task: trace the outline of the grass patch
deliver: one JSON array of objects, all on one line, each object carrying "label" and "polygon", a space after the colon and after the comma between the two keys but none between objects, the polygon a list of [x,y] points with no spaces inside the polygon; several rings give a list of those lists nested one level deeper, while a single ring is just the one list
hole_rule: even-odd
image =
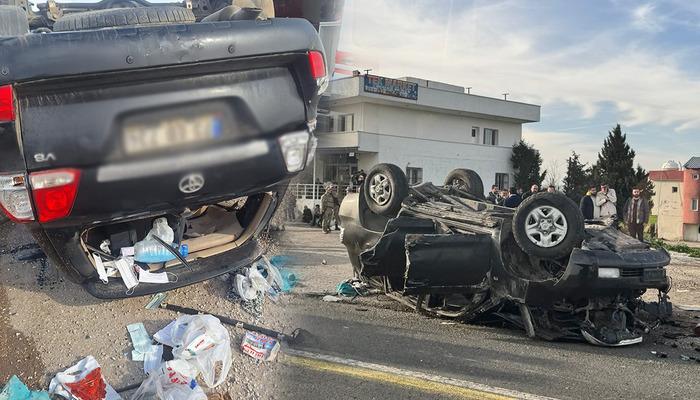
[{"label": "grass patch", "polygon": [[665,248],[667,250],[686,254],[692,257],[700,258],[700,248],[691,247],[685,244],[669,244],[661,240],[657,239],[653,239],[651,242],[652,246]]}]

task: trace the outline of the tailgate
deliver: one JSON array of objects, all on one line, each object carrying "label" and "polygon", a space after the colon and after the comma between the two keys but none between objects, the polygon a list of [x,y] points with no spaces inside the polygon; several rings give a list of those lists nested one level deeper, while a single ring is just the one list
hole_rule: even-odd
[{"label": "tailgate", "polygon": [[76,199],[70,216],[50,224],[55,226],[81,224],[157,211],[162,211],[260,191],[289,177],[277,139],[284,133],[307,130],[307,123],[315,118],[314,102],[316,94],[309,90],[304,74],[309,62],[305,50],[274,53],[174,65],[95,73],[76,77],[30,81],[15,85],[19,107],[20,131],[26,165],[29,172],[71,167],[80,171],[80,181]]}]

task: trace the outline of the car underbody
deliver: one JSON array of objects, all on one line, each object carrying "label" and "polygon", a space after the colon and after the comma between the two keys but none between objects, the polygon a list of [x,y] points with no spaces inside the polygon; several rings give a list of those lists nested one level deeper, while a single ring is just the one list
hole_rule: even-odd
[{"label": "car underbody", "polygon": [[[348,195],[341,206],[341,218],[344,227],[342,242],[346,245],[357,277],[385,291],[388,295],[425,314],[471,322],[502,320],[523,328],[529,336],[552,340],[585,340],[595,345],[618,346],[641,342],[643,333],[651,327],[637,316],[642,309],[659,317],[669,316],[671,307],[666,295],[670,285],[664,268],[671,260],[666,250],[657,250],[628,236],[615,227],[613,220],[583,220],[574,204],[573,211],[564,195],[541,193],[515,210],[483,202],[478,193],[457,185],[434,186],[431,182],[411,187],[397,212],[388,215],[374,212],[369,208],[375,192],[370,181],[359,193]],[[659,302],[650,307],[639,298],[648,289],[658,290]],[[518,226],[523,224],[527,228],[517,233]]]}]

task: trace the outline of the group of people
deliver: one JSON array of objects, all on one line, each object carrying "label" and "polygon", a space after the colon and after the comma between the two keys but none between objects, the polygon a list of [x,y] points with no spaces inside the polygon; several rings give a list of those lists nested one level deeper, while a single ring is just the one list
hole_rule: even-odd
[{"label": "group of people", "polygon": [[338,186],[328,182],[325,186],[325,191],[320,199],[321,205],[315,204],[313,212],[309,207],[305,205],[302,214],[302,222],[308,223],[312,226],[317,226],[322,228],[324,233],[330,233],[332,222],[335,226],[335,230],[339,230],[339,217],[340,199],[338,195]]},{"label": "group of people", "polygon": [[[592,186],[581,200],[579,206],[584,219],[617,218],[617,196],[615,191],[606,184],[600,184],[600,191],[596,186]],[[644,226],[648,222],[650,210],[648,201],[641,196],[641,189],[635,187],[632,192],[632,197],[627,200],[623,208],[623,219],[631,235],[642,242]],[[524,199],[541,191],[539,185],[533,184],[528,192],[523,193],[522,189],[512,187],[508,190],[499,189],[498,185],[493,185],[486,199],[489,203],[511,208],[517,208]],[[556,188],[552,184],[546,188],[546,192],[556,192]]]},{"label": "group of people", "polygon": [[[496,185],[492,185],[491,190],[488,194],[486,200],[490,203],[511,208],[517,208],[523,200],[530,196],[539,192],[540,188],[538,184],[533,184],[528,192],[525,192],[520,188],[511,187],[510,190],[501,189]],[[556,188],[552,185],[549,185],[546,190],[548,192],[556,192]]]},{"label": "group of people", "polygon": [[[595,186],[590,187],[586,195],[580,200],[580,209],[585,219],[610,218],[616,219],[618,214],[616,205],[617,201],[617,196],[615,190],[611,188],[606,184],[602,184],[599,191]],[[643,236],[644,226],[648,223],[650,212],[649,202],[641,196],[642,192],[641,188],[633,188],[631,196],[626,202],[623,208],[623,220],[629,231],[630,236],[637,238],[639,241],[643,241]]]}]

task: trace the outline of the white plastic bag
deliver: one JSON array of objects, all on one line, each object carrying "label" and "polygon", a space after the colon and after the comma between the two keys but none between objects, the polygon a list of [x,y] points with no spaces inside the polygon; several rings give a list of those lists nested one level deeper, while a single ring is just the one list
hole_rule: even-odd
[{"label": "white plastic bag", "polygon": [[261,292],[265,293],[269,291],[271,287],[266,278],[262,276],[262,275],[254,265],[245,269],[244,274],[246,275],[237,274],[234,278],[234,286],[237,293],[243,300],[248,301],[256,299],[259,293]]},{"label": "white plastic bag", "polygon": [[185,360],[174,360],[164,363],[158,371],[153,371],[137,390],[131,398],[131,400],[205,400],[208,398],[192,375],[196,375],[197,371],[190,366]]},{"label": "white plastic bag", "polygon": [[213,388],[224,382],[232,364],[231,345],[228,331],[217,318],[210,315],[185,315],[180,317],[155,334],[154,338],[159,342],[173,347],[173,355],[176,360],[185,360],[200,373],[206,387]]},{"label": "white plastic bag", "polygon": [[152,237],[156,236],[162,240],[167,243],[172,243],[174,240],[174,233],[173,229],[169,226],[166,217],[161,217],[154,220],[152,228],[147,234],[144,240],[153,240]]},{"label": "white plastic bag", "polygon": [[63,372],[58,373],[51,381],[49,387],[49,393],[58,395],[67,399],[90,400],[121,400],[121,398],[111,386],[107,384],[102,374],[100,366],[92,356],[88,356]]}]

